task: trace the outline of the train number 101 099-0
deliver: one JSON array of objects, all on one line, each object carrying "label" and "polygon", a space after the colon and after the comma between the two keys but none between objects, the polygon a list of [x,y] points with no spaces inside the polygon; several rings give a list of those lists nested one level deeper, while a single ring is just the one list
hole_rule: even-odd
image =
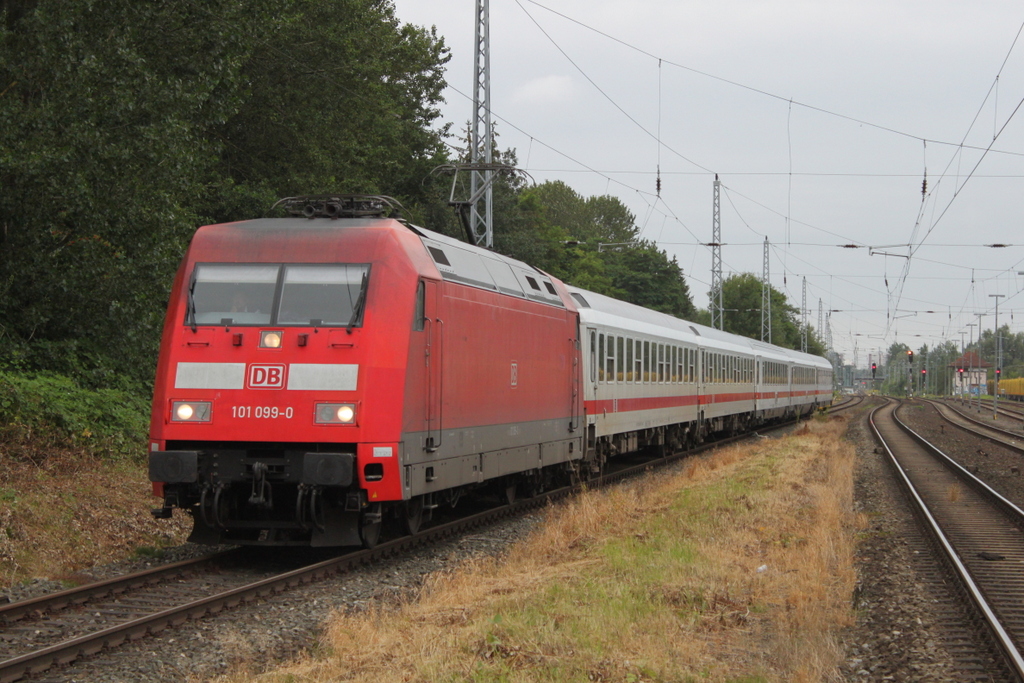
[{"label": "train number 101 099-0", "polygon": [[276,406],[232,406],[232,418],[239,418],[276,419],[278,418],[291,419],[294,412],[292,407],[280,408]]}]

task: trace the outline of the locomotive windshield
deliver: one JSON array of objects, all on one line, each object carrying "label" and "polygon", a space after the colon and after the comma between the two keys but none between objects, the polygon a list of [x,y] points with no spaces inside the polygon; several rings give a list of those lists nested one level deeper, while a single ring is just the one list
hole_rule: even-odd
[{"label": "locomotive windshield", "polygon": [[361,302],[364,298],[369,266],[350,264],[320,265],[240,264],[197,264],[193,276],[186,324],[207,325],[290,325],[355,326],[361,323]]}]

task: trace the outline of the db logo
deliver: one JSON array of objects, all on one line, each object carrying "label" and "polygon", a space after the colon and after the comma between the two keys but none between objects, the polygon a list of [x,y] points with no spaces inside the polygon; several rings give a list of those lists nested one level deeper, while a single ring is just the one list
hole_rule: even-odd
[{"label": "db logo", "polygon": [[250,365],[248,370],[247,383],[248,388],[280,389],[284,387],[285,371],[285,365]]}]

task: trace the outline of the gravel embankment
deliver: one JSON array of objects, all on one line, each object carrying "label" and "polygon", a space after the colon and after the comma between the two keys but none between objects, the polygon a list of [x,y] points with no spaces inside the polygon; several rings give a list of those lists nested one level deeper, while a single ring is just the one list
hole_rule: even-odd
[{"label": "gravel embankment", "polygon": [[[387,561],[327,580],[295,588],[270,600],[256,602],[200,621],[187,628],[172,629],[65,668],[51,670],[36,680],[51,682],[116,683],[133,680],[155,683],[179,683],[185,680],[205,680],[226,672],[230,666],[244,664],[254,671],[315,646],[322,624],[331,613],[338,610],[359,610],[374,601],[396,600],[417,590],[428,574],[451,567],[471,556],[497,555],[522,538],[541,521],[540,513],[506,521],[483,532],[441,545],[421,550],[400,559]],[[210,552],[206,548],[187,545],[173,551],[169,560],[180,560],[192,554]],[[125,570],[136,571],[146,564],[134,561],[128,566],[123,564],[96,570],[96,574],[112,574]],[[37,583],[33,592],[43,592],[44,583]]]}]

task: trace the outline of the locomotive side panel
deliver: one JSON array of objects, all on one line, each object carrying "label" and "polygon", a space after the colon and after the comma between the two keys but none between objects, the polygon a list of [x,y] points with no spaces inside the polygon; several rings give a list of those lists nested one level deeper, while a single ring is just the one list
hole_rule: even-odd
[{"label": "locomotive side panel", "polygon": [[422,363],[424,367],[408,385],[403,461],[406,466],[406,495],[418,495],[543,467],[579,456],[581,439],[571,431],[577,418],[573,415],[574,372],[578,371],[575,313],[557,307],[447,281],[438,285],[437,317],[426,322],[430,368],[425,367],[426,350],[411,350],[409,364]]}]

